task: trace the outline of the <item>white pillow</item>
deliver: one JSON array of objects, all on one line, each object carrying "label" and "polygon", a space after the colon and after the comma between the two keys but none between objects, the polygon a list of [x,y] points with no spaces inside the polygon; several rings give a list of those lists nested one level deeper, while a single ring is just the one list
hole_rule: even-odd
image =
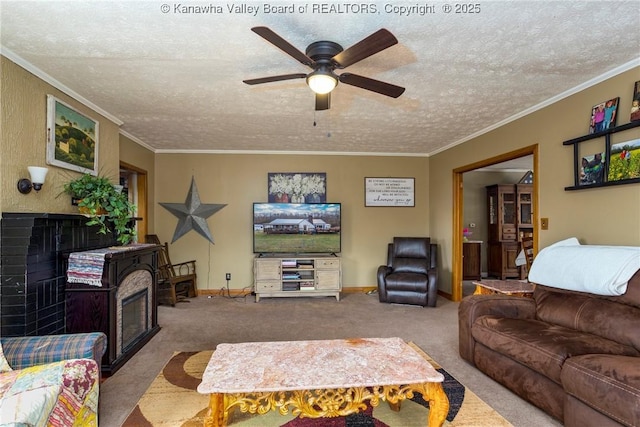
[{"label": "white pillow", "polygon": [[1,342],[0,343],[0,373],[5,372],[11,371],[13,370],[6,359],[3,352]]}]

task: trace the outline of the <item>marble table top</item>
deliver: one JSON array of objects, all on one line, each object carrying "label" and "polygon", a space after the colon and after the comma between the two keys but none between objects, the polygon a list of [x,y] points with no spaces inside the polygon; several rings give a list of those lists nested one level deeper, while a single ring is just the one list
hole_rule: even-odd
[{"label": "marble table top", "polygon": [[522,293],[533,293],[535,288],[533,284],[529,282],[525,281],[517,280],[483,280],[479,281],[474,281],[471,283],[499,293],[509,293],[513,292]]},{"label": "marble table top", "polygon": [[357,339],[238,343],[234,344],[219,344],[208,364],[198,389],[199,393],[245,393],[359,387],[382,385],[401,385],[444,381],[443,375],[437,371],[417,352],[400,338],[355,338]]}]

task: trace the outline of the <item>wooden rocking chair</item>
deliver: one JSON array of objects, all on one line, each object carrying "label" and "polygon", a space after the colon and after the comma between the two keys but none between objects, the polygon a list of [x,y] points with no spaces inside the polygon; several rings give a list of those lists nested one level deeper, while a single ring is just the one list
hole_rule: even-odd
[{"label": "wooden rocking chair", "polygon": [[169,256],[168,243],[161,244],[157,235],[153,234],[145,236],[145,242],[162,246],[158,253],[158,304],[169,304],[174,307],[177,302],[189,302],[186,298],[197,297],[197,281],[195,260],[178,263],[172,263]]},{"label": "wooden rocking chair", "polygon": [[526,269],[526,273],[524,276],[525,280],[527,277],[534,259],[533,236],[526,236],[521,238],[521,249],[524,253],[526,263],[525,265]]}]

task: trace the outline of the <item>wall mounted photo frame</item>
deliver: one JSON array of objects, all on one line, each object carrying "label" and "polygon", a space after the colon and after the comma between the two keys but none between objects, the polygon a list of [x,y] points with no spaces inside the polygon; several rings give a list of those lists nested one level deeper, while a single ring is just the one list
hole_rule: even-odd
[{"label": "wall mounted photo frame", "polygon": [[271,203],[326,203],[326,173],[284,173],[268,173],[268,201]]},{"label": "wall mounted photo frame", "polygon": [[640,121],[640,81],[636,81],[634,85],[634,91],[632,101],[632,105],[630,113],[630,121]]},{"label": "wall mounted photo frame", "polygon": [[405,178],[365,177],[365,207],[380,207],[384,206],[391,207],[415,207],[415,178]]},{"label": "wall mounted photo frame", "polygon": [[620,98],[618,97],[597,104],[592,107],[589,129],[589,134],[598,133],[609,129],[615,127],[617,119],[617,111]]},{"label": "wall mounted photo frame", "polygon": [[47,164],[93,175],[98,175],[98,146],[99,122],[79,112],[71,106],[51,95],[47,95]]},{"label": "wall mounted photo frame", "polygon": [[632,179],[640,179],[640,138],[623,142],[612,144],[610,150],[610,158],[607,177],[608,182],[631,180]]},{"label": "wall mounted photo frame", "polygon": [[604,152],[601,152],[581,157],[579,166],[580,170],[580,176],[579,185],[584,185],[599,184],[604,182],[604,170],[605,172]]}]

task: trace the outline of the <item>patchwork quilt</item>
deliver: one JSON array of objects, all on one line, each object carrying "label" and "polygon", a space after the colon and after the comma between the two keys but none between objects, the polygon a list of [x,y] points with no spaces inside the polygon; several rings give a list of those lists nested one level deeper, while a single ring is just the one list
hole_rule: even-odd
[{"label": "patchwork quilt", "polygon": [[0,374],[0,425],[19,426],[97,426],[98,397],[99,393],[99,373],[97,363],[91,359],[70,359],[62,361],[30,367],[24,369],[4,372]]}]

